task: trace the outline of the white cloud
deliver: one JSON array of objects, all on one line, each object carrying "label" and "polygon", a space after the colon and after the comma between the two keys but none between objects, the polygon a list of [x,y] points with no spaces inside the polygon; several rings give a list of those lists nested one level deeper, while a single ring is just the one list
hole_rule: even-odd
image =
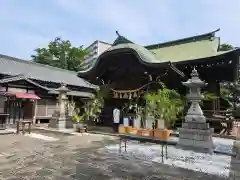
[{"label": "white cloud", "polygon": [[[124,35],[128,36],[140,43],[152,43],[160,41],[164,41],[193,35],[208,32],[221,27],[220,35],[223,36],[224,41],[228,41],[234,44],[239,44],[240,38],[235,39],[240,29],[240,15],[239,13],[240,1],[236,0],[232,0],[231,3],[224,0],[214,0],[210,1],[206,0],[198,1],[187,0],[183,1],[168,0],[162,1],[157,0],[147,1],[148,0],[137,1],[115,0],[89,1],[82,3],[76,0],[72,0],[70,4],[68,0],[56,0],[56,3],[69,12],[76,16],[85,16],[95,22],[100,23],[113,31],[118,30]],[[98,39],[102,37],[95,37]]]}]

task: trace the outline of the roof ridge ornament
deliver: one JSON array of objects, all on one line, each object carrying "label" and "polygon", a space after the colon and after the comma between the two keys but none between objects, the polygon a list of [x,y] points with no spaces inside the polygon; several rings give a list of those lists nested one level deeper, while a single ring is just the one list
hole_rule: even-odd
[{"label": "roof ridge ornament", "polygon": [[198,77],[199,75],[197,70],[194,65],[194,68],[191,73],[191,77]]},{"label": "roof ridge ornament", "polygon": [[117,30],[116,33],[118,36],[121,36]]},{"label": "roof ridge ornament", "polygon": [[116,33],[118,37],[116,39],[113,44],[113,46],[115,46],[119,44],[133,43],[133,42],[129,40],[125,37],[121,35],[120,34],[116,29]]}]

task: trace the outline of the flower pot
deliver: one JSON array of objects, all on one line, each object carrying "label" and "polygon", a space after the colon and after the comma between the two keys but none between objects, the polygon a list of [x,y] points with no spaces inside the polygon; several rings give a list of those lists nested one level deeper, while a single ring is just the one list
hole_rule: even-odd
[{"label": "flower pot", "polygon": [[73,126],[74,131],[76,132],[80,132],[80,129],[79,124],[74,123]]},{"label": "flower pot", "polygon": [[136,135],[138,133],[138,129],[136,128],[132,128],[130,134],[132,134]]},{"label": "flower pot", "polygon": [[121,124],[118,128],[118,133],[122,134],[126,133],[125,127],[122,125]]},{"label": "flower pot", "polygon": [[74,127],[75,132],[80,132],[84,131],[84,124],[80,122],[81,123],[77,123],[73,124],[73,129]]},{"label": "flower pot", "polygon": [[154,132],[154,137],[159,139],[166,140],[170,137],[170,135],[172,132],[172,130],[162,129],[155,129]]},{"label": "flower pot", "polygon": [[149,129],[149,136],[154,136],[154,129]]},{"label": "flower pot", "polygon": [[142,132],[142,136],[150,136],[151,134],[151,130],[147,129],[143,129]]},{"label": "flower pot", "polygon": [[125,126],[125,129],[126,133],[131,133],[132,129],[132,126]]},{"label": "flower pot", "polygon": [[144,129],[138,129],[137,131],[137,135],[140,136],[142,136],[142,130]]}]

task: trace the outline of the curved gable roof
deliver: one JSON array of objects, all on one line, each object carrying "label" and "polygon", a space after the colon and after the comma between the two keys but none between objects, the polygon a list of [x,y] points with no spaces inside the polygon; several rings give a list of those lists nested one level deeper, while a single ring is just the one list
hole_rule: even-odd
[{"label": "curved gable roof", "polygon": [[155,55],[154,54],[154,53],[148,50],[144,47],[137,44],[131,43],[126,43],[124,44],[119,44],[115,46],[110,47],[107,51],[103,52],[105,53],[117,50],[125,49],[129,49],[134,51],[138,55],[141,60],[147,63],[157,63],[160,61],[158,60],[157,60]]},{"label": "curved gable roof", "polygon": [[95,68],[102,59],[111,53],[123,52],[130,51],[134,53],[137,57],[140,63],[147,64],[145,65],[159,64],[163,62],[168,63],[166,64],[171,63],[166,61],[161,61],[157,59],[154,52],[149,51],[149,50],[142,46],[134,43],[126,38],[122,36],[116,31],[116,33],[118,36],[114,42],[112,47],[111,47],[99,56],[91,65],[91,66],[86,69],[79,72],[81,74],[87,73],[91,71]]}]

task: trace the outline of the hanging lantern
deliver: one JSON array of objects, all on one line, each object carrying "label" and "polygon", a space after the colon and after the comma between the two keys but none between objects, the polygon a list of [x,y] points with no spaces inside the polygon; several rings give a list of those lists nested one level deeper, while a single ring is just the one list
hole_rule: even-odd
[{"label": "hanging lantern", "polygon": [[118,93],[114,92],[114,98],[118,98]]},{"label": "hanging lantern", "polygon": [[129,99],[133,98],[132,97],[132,93],[130,91],[129,95]]},{"label": "hanging lantern", "polygon": [[137,98],[138,96],[137,92],[134,92],[133,95],[134,98]]},{"label": "hanging lantern", "polygon": [[124,93],[123,98],[126,99],[128,98],[128,93]]},{"label": "hanging lantern", "polygon": [[139,94],[140,95],[142,95],[146,92],[142,90],[141,90]]}]

